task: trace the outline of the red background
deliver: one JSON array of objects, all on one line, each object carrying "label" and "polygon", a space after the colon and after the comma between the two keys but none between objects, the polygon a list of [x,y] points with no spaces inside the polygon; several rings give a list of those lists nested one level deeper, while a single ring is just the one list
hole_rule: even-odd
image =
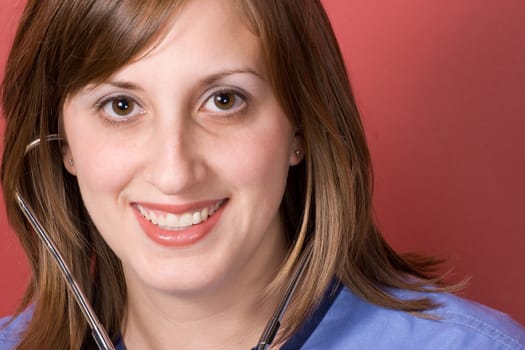
[{"label": "red background", "polygon": [[[462,295],[509,313],[521,323],[525,323],[525,253],[525,154],[525,44],[525,2],[521,0],[426,0],[379,1],[359,0],[324,0],[339,39],[366,127],[376,172],[375,205],[378,220],[388,240],[400,251],[416,251],[448,258],[447,267],[455,267],[452,278],[472,277],[470,286]],[[28,279],[28,269],[14,235],[9,231],[0,199],[0,316],[12,313]],[[10,0],[0,0],[0,65],[2,71],[22,5]]]}]

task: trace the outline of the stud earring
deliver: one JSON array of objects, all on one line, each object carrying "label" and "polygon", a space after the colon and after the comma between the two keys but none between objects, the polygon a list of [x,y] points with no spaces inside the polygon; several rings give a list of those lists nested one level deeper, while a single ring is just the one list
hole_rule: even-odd
[{"label": "stud earring", "polygon": [[74,166],[74,162],[73,159],[69,159],[68,161],[68,165],[72,167]]},{"label": "stud earring", "polygon": [[302,150],[300,149],[296,149],[294,152],[297,158],[302,158],[303,154]]}]

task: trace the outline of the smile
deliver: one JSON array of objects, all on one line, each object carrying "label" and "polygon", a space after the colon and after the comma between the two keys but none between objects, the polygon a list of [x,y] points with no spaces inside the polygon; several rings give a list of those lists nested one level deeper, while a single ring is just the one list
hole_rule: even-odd
[{"label": "smile", "polygon": [[220,207],[226,200],[222,199],[206,207],[191,210],[180,214],[176,214],[154,209],[150,209],[139,204],[135,204],[135,206],[139,212],[146,220],[162,229],[173,231],[182,230],[192,226],[200,224],[208,220]]}]

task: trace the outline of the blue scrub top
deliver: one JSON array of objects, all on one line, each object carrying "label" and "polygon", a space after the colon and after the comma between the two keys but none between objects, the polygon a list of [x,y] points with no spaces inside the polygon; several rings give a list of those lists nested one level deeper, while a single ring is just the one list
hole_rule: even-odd
[{"label": "blue scrub top", "polygon": [[[408,350],[444,349],[449,350],[459,349],[486,350],[525,350],[525,329],[506,315],[476,303],[462,299],[448,293],[420,293],[404,291],[393,291],[394,296],[405,299],[428,297],[442,306],[427,312],[439,320],[421,318],[405,312],[382,308],[367,302],[353,294],[348,288],[332,284],[332,288],[328,291],[317,309],[299,330],[282,346],[280,350],[295,350],[299,349],[310,350],[328,349],[333,350],[393,350],[397,349]],[[0,331],[0,350],[13,350],[25,325],[31,316],[31,309],[21,314],[6,328]],[[126,350],[122,341],[117,341],[116,350]],[[8,318],[0,319],[0,328],[7,322]]]}]

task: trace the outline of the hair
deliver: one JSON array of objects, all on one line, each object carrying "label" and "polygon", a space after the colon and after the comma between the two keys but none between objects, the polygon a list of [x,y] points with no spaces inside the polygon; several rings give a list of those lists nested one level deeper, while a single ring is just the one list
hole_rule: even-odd
[{"label": "hair", "polygon": [[[101,237],[84,208],[75,178],[65,171],[62,161],[62,145],[58,142],[43,143],[25,156],[25,148],[34,139],[61,132],[61,113],[65,98],[88,84],[102,82],[124,65],[138,58],[160,39],[183,0],[164,1],[30,0],[23,14],[7,64],[2,89],[2,101],[6,122],[1,178],[8,217],[26,253],[32,269],[32,278],[17,313],[34,303],[33,316],[17,349],[86,349],[95,347],[87,326],[58,269],[23,218],[14,198],[17,190],[27,199],[55,242],[113,341],[119,334],[126,304],[126,289],[121,263]],[[318,303],[331,281],[336,278],[359,296],[378,306],[418,313],[436,306],[428,299],[400,300],[387,292],[390,288],[420,291],[450,291],[436,275],[437,260],[412,255],[400,256],[389,247],[376,227],[372,213],[372,173],[370,156],[356,103],[353,97],[343,59],[327,16],[319,0],[230,0],[236,6],[248,27],[258,35],[266,59],[268,78],[283,110],[304,137],[305,159],[300,165],[291,168],[281,210],[290,252],[271,288],[282,291],[307,244],[311,244],[312,254],[296,295],[288,310],[280,335],[282,341],[296,330]]]}]

